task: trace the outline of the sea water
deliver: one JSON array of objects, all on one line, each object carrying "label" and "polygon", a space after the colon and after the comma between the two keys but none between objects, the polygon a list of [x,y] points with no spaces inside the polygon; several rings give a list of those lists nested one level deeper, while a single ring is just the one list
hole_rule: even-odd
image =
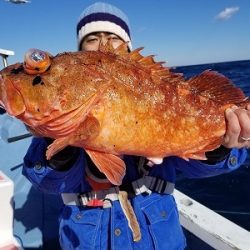
[{"label": "sea water", "polygon": [[[228,174],[224,174],[219,176],[207,178],[197,179],[194,180],[185,178],[181,173],[178,176],[176,185],[179,190],[190,196],[200,202],[204,205],[219,213],[232,221],[248,230],[250,230],[250,173],[250,152],[248,149],[248,158],[244,165],[243,165],[238,169]],[[184,73],[184,76],[188,78],[199,74],[203,71],[209,69],[217,71],[225,75],[236,85],[241,88],[246,95],[250,97],[250,60],[246,60],[242,61],[238,61],[206,64],[200,65],[176,67],[173,71]]]}]

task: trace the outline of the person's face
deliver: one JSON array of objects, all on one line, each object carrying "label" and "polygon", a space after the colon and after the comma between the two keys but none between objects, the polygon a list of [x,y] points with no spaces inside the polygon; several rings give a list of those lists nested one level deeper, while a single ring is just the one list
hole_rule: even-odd
[{"label": "person's face", "polygon": [[106,41],[110,41],[114,49],[116,48],[124,42],[121,38],[114,34],[106,32],[95,32],[97,33],[92,33],[86,36],[83,41],[81,45],[80,50],[85,51],[97,51],[101,43],[105,45],[108,42]]}]

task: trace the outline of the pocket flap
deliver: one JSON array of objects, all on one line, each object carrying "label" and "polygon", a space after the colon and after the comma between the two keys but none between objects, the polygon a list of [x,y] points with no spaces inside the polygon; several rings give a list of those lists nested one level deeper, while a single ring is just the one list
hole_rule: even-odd
[{"label": "pocket flap", "polygon": [[81,210],[75,211],[73,212],[71,217],[74,222],[80,224],[86,224],[97,225],[99,223],[102,212],[102,210],[100,209],[89,209],[87,210]]},{"label": "pocket flap", "polygon": [[173,197],[170,195],[162,195],[164,196],[160,196],[160,198],[152,202],[148,205],[142,208],[143,211],[150,222],[150,224],[153,224],[162,221],[167,221],[170,216],[172,212],[175,207],[175,203]]}]

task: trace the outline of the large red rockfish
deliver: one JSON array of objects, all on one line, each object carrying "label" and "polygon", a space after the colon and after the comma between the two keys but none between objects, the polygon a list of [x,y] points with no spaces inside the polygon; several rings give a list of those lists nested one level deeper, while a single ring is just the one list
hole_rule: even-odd
[{"label": "large red rockfish", "polygon": [[114,184],[120,184],[125,173],[125,164],[120,156],[125,154],[149,157],[164,157],[172,155],[184,158],[205,159],[205,152],[212,150],[220,146],[226,127],[224,115],[225,109],[235,105],[243,106],[249,102],[241,90],[233,85],[228,78],[216,72],[207,70],[186,81],[181,74],[173,73],[161,63],[156,63],[152,56],[144,57],[139,53],[140,49],[135,50],[130,53],[126,52],[123,45],[113,51],[108,44],[97,51],[62,53],[54,57],[42,51],[36,50],[31,50],[26,54],[24,63],[18,63],[7,67],[0,72],[0,104],[9,114],[19,119],[29,126],[34,133],[41,136],[55,138],[54,142],[47,149],[47,159],[68,145],[84,148],[96,165],[107,177]]}]

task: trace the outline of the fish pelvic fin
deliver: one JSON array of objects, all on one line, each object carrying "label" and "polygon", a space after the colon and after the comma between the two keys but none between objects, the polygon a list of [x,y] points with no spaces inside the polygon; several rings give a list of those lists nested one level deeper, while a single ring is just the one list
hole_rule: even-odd
[{"label": "fish pelvic fin", "polygon": [[88,149],[85,149],[86,153],[90,156],[91,159],[100,171],[105,174],[108,179],[112,184],[116,185],[120,185],[125,174],[126,167],[124,161],[119,157],[115,155],[107,153],[101,152],[96,151]]},{"label": "fish pelvic fin", "polygon": [[69,137],[64,137],[62,138],[56,139],[53,143],[49,145],[46,151],[46,159],[49,160],[51,159],[53,155],[54,155],[63,149],[67,146],[69,145],[68,138]]},{"label": "fish pelvic fin", "polygon": [[223,105],[232,104],[239,104],[243,102],[247,99],[245,95],[241,89],[237,87],[232,83],[230,79],[229,79],[223,75],[215,71],[210,70],[206,70],[199,75],[191,78],[187,81],[190,85],[191,87],[191,91],[192,91],[196,94],[207,98],[212,100],[215,102],[220,103],[223,107]]}]

